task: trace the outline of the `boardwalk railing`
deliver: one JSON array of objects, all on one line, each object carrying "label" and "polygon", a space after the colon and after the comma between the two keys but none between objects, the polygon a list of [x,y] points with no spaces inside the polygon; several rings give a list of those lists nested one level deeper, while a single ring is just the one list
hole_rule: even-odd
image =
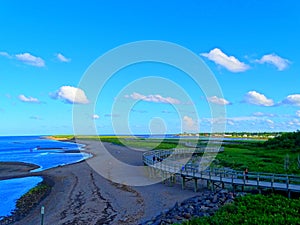
[{"label": "boardwalk railing", "polygon": [[[202,167],[199,167],[199,164],[187,163],[190,158],[191,158],[192,154],[203,153],[201,149],[194,151],[187,149],[177,149],[173,150],[154,150],[143,153],[143,160],[144,164],[155,170],[161,171],[170,175],[179,175],[183,178],[193,179],[197,180],[198,179],[206,180],[212,182],[217,182],[230,184],[234,186],[252,186],[258,188],[269,188],[279,190],[286,190],[290,195],[290,191],[295,192],[300,192],[300,176],[294,175],[280,174],[257,172],[249,172],[246,177],[243,171],[238,171],[221,168],[208,168],[208,165],[205,165],[205,159],[201,159],[203,163]],[[207,152],[212,153],[212,154],[217,152],[212,149]],[[209,155],[205,157],[209,157]]]}]

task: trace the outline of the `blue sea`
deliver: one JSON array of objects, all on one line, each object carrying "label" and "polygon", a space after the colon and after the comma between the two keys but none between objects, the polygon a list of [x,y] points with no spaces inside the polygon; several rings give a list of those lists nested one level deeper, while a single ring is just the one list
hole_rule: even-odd
[{"label": "blue sea", "polygon": [[0,181],[0,197],[1,201],[0,208],[0,221],[3,216],[7,216],[11,214],[11,213],[15,208],[17,198],[18,199],[24,194],[34,187],[43,180],[41,177],[27,177],[23,178],[18,178]]},{"label": "blue sea", "polygon": [[[21,162],[35,164],[40,167],[29,172],[35,172],[44,170],[59,166],[75,163],[91,157],[91,154],[77,152],[85,146],[69,142],[61,142],[47,139],[37,136],[19,136],[17,137],[0,137],[0,162]],[[0,219],[4,216],[10,215],[10,212],[15,209],[15,204],[17,199],[40,182],[42,181],[42,177],[28,177],[24,178],[21,178],[5,180],[0,180]]]}]

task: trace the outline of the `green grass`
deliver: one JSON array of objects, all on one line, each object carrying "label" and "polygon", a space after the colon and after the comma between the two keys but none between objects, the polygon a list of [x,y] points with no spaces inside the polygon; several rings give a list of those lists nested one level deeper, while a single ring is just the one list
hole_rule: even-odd
[{"label": "green grass", "polygon": [[76,136],[77,139],[86,140],[96,140],[104,142],[107,142],[123,146],[126,146],[134,148],[149,149],[169,149],[173,148],[180,147],[178,143],[178,139],[151,139],[135,138],[132,136]]},{"label": "green grass", "polygon": [[171,140],[167,139],[163,140],[156,140],[158,139],[153,140],[135,139],[114,138],[101,138],[101,141],[106,142],[108,142],[121,145],[135,148],[148,149],[170,149],[178,147],[178,140]]},{"label": "green grass", "polygon": [[[251,172],[267,172],[271,173],[294,174],[300,174],[300,170],[298,167],[297,158],[299,153],[286,149],[266,149],[265,147],[251,143],[252,144],[246,143],[242,144],[230,144],[224,146],[224,152],[218,154],[216,158],[215,165],[227,167],[238,170],[244,170],[247,166]],[[284,167],[284,162],[287,154],[289,155],[289,167],[286,171]]]},{"label": "green grass", "polygon": [[300,199],[289,199],[280,195],[272,195],[274,194],[266,196],[262,195],[247,195],[243,197],[237,198],[234,203],[228,204],[219,209],[213,216],[209,217],[195,218],[189,221],[182,223],[184,225],[236,225],[258,225],[256,224],[265,225],[287,225],[285,224],[293,225],[300,224]]}]

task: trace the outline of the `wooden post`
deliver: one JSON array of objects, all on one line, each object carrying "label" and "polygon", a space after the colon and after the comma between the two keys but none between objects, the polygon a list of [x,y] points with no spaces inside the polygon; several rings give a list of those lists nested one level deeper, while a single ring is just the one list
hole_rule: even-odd
[{"label": "wooden post", "polygon": [[45,224],[44,223],[44,217],[45,209],[43,205],[41,208],[41,225]]},{"label": "wooden post", "polygon": [[197,192],[198,188],[198,185],[197,178],[194,178],[194,192]]},{"label": "wooden post", "polygon": [[165,173],[162,169],[161,173],[162,177],[161,175],[162,180],[162,183],[165,184]]},{"label": "wooden post", "polygon": [[274,184],[274,174],[272,176],[271,183],[271,187],[273,190]]},{"label": "wooden post", "polygon": [[186,177],[182,176],[182,190],[186,189],[185,188],[185,178]]}]

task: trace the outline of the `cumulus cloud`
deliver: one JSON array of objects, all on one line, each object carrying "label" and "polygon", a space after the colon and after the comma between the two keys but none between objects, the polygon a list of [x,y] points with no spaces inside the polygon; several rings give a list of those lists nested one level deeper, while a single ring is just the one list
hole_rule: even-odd
[{"label": "cumulus cloud", "polygon": [[193,120],[194,119],[188,116],[184,116],[183,119],[183,126],[184,130],[189,131],[198,131],[198,129],[197,122]]},{"label": "cumulus cloud", "polygon": [[250,104],[252,104],[262,106],[272,106],[274,105],[274,101],[272,99],[268,99],[266,96],[255,91],[249,91],[245,96],[244,101]]},{"label": "cumulus cloud", "polygon": [[261,64],[265,64],[265,63],[273,65],[280,71],[282,71],[289,67],[290,62],[289,60],[282,58],[279,56],[273,53],[274,54],[268,54],[263,56],[261,59],[255,61]]},{"label": "cumulus cloud", "polygon": [[220,98],[216,96],[211,96],[213,97],[208,97],[207,100],[212,103],[220,105],[229,105],[230,103],[230,102],[223,98]]},{"label": "cumulus cloud", "polygon": [[25,95],[21,94],[18,96],[18,97],[20,101],[30,103],[40,103],[40,102],[37,98],[31,97],[32,96],[26,97]]},{"label": "cumulus cloud", "polygon": [[91,118],[95,119],[99,119],[101,117],[99,115],[95,114],[91,116],[93,117]]},{"label": "cumulus cloud", "polygon": [[26,64],[37,67],[43,67],[45,66],[45,62],[42,58],[34,56],[29,53],[24,53],[20,54],[17,54],[15,55],[16,59]]},{"label": "cumulus cloud", "polygon": [[298,110],[297,112],[296,110],[296,114],[299,118],[300,116],[300,110]]},{"label": "cumulus cloud", "polygon": [[61,62],[69,62],[72,60],[70,58],[66,58],[65,56],[60,53],[57,53],[56,55],[57,59]]},{"label": "cumulus cloud", "polygon": [[284,104],[298,106],[300,106],[300,94],[292,94],[294,95],[289,95],[281,102]]},{"label": "cumulus cloud", "polygon": [[85,93],[82,89],[76,87],[68,86],[61,86],[56,92],[50,95],[55,99],[60,99],[64,101],[65,103],[76,104],[88,104],[89,102],[89,101]]},{"label": "cumulus cloud", "polygon": [[180,101],[174,98],[170,97],[164,97],[158,94],[154,95],[148,95],[146,96],[139,93],[133,92],[135,93],[133,93],[129,95],[125,95],[125,98],[129,98],[135,100],[139,100],[149,102],[159,103],[172,104],[180,104]]},{"label": "cumulus cloud", "polygon": [[250,66],[240,61],[236,58],[233,56],[229,56],[222,52],[220,49],[216,48],[207,53],[202,53],[201,55],[205,57],[219,65],[226,68],[228,70],[232,72],[243,72],[249,69],[250,67]]}]

